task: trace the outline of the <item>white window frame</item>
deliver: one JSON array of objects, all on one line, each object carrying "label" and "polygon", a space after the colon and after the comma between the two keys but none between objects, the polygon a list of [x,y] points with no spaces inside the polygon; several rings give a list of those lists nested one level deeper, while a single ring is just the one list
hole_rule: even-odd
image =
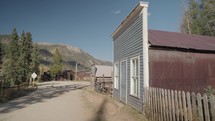
[{"label": "white window frame", "polygon": [[[139,96],[140,84],[140,60],[139,56],[135,57],[134,57],[130,59],[130,94],[133,96],[137,97]],[[137,61],[135,64],[135,66],[137,66],[134,71],[133,62],[134,60],[138,60]],[[135,89],[134,85],[135,83],[136,87]],[[136,82],[136,83],[133,82],[137,81]]]},{"label": "white window frame", "polygon": [[114,66],[114,88],[118,90],[119,90],[119,63],[115,63]]}]

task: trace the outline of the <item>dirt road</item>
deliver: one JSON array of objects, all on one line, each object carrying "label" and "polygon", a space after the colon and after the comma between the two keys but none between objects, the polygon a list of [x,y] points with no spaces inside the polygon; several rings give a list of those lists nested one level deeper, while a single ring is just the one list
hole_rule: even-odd
[{"label": "dirt road", "polygon": [[51,82],[41,83],[36,91],[28,95],[11,101],[0,106],[0,121],[147,121],[145,117],[141,114],[130,107],[123,104],[115,100],[108,95],[103,95],[94,91],[89,87],[89,82],[75,82],[67,81],[69,82],[62,81],[64,82]]},{"label": "dirt road", "polygon": [[89,83],[87,82],[73,82],[69,81],[71,82],[53,82],[43,83],[39,86],[37,91],[34,92],[27,96],[16,99],[9,102],[0,106],[0,121],[88,121],[92,118],[93,114],[89,113],[86,109],[85,111],[84,105],[81,95],[81,89],[89,85]]}]

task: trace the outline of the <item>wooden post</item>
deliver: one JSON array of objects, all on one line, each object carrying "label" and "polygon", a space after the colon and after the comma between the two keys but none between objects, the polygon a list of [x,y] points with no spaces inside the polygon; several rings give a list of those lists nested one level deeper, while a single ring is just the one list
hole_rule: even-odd
[{"label": "wooden post", "polygon": [[211,106],[210,104],[211,108],[211,111],[212,113],[211,112],[212,116],[211,114],[212,120],[213,121],[215,121],[215,99],[214,95],[210,95],[210,102]]},{"label": "wooden post", "polygon": [[34,78],[33,80],[33,88],[34,86]]},{"label": "wooden post", "polygon": [[190,121],[194,120],[192,118],[192,113],[191,104],[191,100],[190,93],[188,91],[186,95],[187,96],[187,100],[188,114],[188,120]]},{"label": "wooden post", "polygon": [[[204,94],[203,97],[203,101],[204,107],[203,105],[204,109],[205,119],[206,121],[210,121],[209,109],[208,104],[208,98],[206,94]],[[214,113],[215,113],[215,112],[211,112]]]},{"label": "wooden post", "polygon": [[202,99],[201,94],[198,93],[197,95],[198,107],[198,116],[200,121],[203,121],[204,119],[203,114],[202,103]]}]

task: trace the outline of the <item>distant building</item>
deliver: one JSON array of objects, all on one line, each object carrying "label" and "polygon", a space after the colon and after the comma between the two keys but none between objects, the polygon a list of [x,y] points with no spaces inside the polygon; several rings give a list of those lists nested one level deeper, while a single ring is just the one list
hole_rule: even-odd
[{"label": "distant building", "polygon": [[95,65],[96,69],[97,69],[95,77],[103,77],[104,74],[104,77],[112,77],[113,67],[111,66],[97,65]]},{"label": "distant building", "polygon": [[75,72],[74,72],[71,70],[62,70],[60,77],[60,80],[72,80],[76,79],[74,78],[75,76]]},{"label": "distant building", "polygon": [[90,81],[91,78],[90,77],[91,72],[87,71],[79,71],[81,72],[77,72],[77,80],[88,81]]}]

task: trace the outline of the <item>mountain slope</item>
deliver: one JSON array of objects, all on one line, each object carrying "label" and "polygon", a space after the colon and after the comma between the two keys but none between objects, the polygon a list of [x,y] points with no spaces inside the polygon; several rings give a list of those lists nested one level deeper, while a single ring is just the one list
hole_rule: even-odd
[{"label": "mountain slope", "polygon": [[[96,64],[101,65],[112,65],[112,63],[108,61],[105,61],[99,60],[95,58],[86,52],[80,49],[79,48],[61,44],[40,43],[39,43],[38,42],[38,46],[40,54],[40,65],[48,69],[52,62],[52,56],[56,48],[58,48],[58,49],[61,54],[63,58],[63,69],[67,70],[71,70],[75,71],[76,62],[77,63],[78,71],[83,71],[90,70],[90,65],[89,60],[90,60]],[[5,47],[10,40],[10,36],[8,35],[0,35],[0,41],[4,44],[3,46],[5,49]]]},{"label": "mountain slope", "polygon": [[75,70],[76,62],[78,65],[78,70],[90,70],[90,65],[89,60],[90,60],[95,63],[99,65],[112,65],[112,63],[107,61],[103,61],[96,59],[92,56],[86,52],[76,47],[69,46],[61,44],[54,44],[42,43],[38,43],[38,46],[40,50],[41,65],[48,66],[52,63],[52,56],[56,48],[58,48],[58,49],[61,54],[63,58],[63,69],[70,69]]}]

